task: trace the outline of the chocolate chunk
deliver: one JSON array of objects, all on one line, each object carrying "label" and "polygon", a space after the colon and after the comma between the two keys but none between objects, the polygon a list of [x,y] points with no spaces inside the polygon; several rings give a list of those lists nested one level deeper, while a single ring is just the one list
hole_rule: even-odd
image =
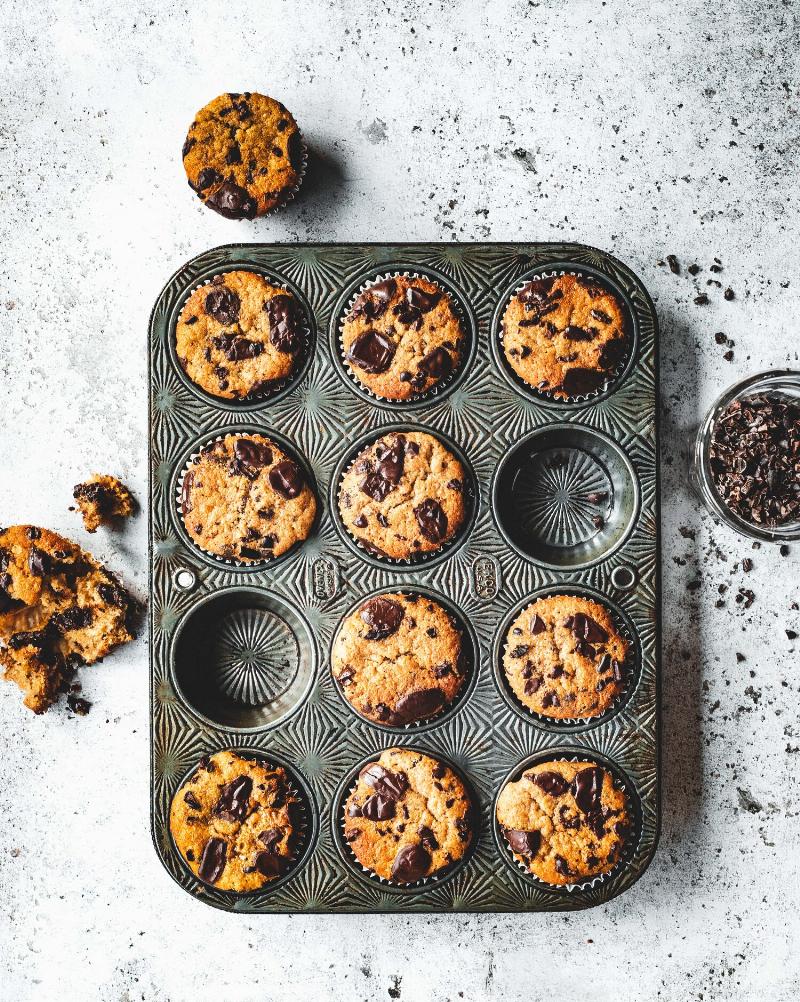
[{"label": "chocolate chunk", "polygon": [[536,856],[541,845],[541,834],[538,830],[530,831],[508,829],[504,829],[504,835],[510,846],[512,851],[526,858],[532,858]]},{"label": "chocolate chunk", "polygon": [[380,461],[375,471],[391,485],[395,486],[399,483],[403,473],[406,441],[404,437],[398,436],[391,447],[387,447],[383,442],[376,447],[375,455]]},{"label": "chocolate chunk", "polygon": [[184,801],[190,808],[196,811],[200,811],[202,809],[202,805],[198,798],[191,790],[187,790],[184,795]]},{"label": "chocolate chunk", "polygon": [[389,302],[396,292],[397,284],[394,279],[390,278],[373,285],[358,297],[351,312],[351,316],[355,317],[361,315],[370,320],[374,320],[385,314]]},{"label": "chocolate chunk", "polygon": [[234,450],[235,457],[241,462],[254,469],[270,465],[273,460],[272,450],[264,443],[250,439],[240,438],[235,441]]},{"label": "chocolate chunk", "polygon": [[375,374],[384,372],[390,367],[396,351],[395,345],[379,331],[368,330],[359,334],[350,345],[347,354],[347,360],[366,372]]},{"label": "chocolate chunk", "polygon": [[592,369],[578,367],[568,369],[562,380],[561,389],[569,396],[587,395],[597,390],[603,383],[605,378],[602,372]]},{"label": "chocolate chunk", "polygon": [[403,724],[426,718],[437,712],[444,705],[445,699],[444,693],[439,688],[428,688],[426,689],[414,690],[401,697],[396,703],[395,714]]},{"label": "chocolate chunk", "polygon": [[614,339],[606,343],[601,350],[599,360],[602,367],[607,370],[613,370],[622,362],[627,350],[627,342],[623,339]]},{"label": "chocolate chunk", "polygon": [[61,634],[75,630],[84,628],[90,625],[93,619],[93,614],[91,608],[84,608],[77,606],[73,606],[60,613],[56,613],[50,618],[49,625]]},{"label": "chocolate chunk", "polygon": [[509,652],[509,656],[513,658],[522,658],[528,653],[530,649],[529,645],[518,645]]},{"label": "chocolate chunk", "polygon": [[209,167],[205,167],[199,172],[196,183],[194,186],[196,191],[201,192],[223,180],[221,175],[213,168]]},{"label": "chocolate chunk", "polygon": [[518,294],[519,301],[528,309],[535,309],[546,302],[548,298],[555,282],[555,278],[551,277],[549,278],[537,278],[526,284]]},{"label": "chocolate chunk", "polygon": [[586,815],[592,815],[598,813],[601,808],[601,796],[605,771],[598,767],[588,767],[578,772],[572,782],[571,792],[579,809]]},{"label": "chocolate chunk", "polygon": [[414,508],[414,513],[422,535],[431,542],[438,543],[444,540],[447,535],[448,521],[446,515],[438,501],[428,498]]},{"label": "chocolate chunk", "polygon": [[391,873],[392,879],[402,883],[412,883],[425,876],[431,863],[431,857],[429,853],[421,844],[407,844],[399,850],[393,863]]},{"label": "chocolate chunk", "polygon": [[675,255],[669,254],[666,258],[670,271],[674,274],[680,274],[680,266],[678,261]]},{"label": "chocolate chunk", "polygon": [[237,322],[239,318],[241,304],[240,299],[236,292],[223,285],[214,287],[207,295],[205,301],[205,312],[220,324],[229,326]]},{"label": "chocolate chunk", "polygon": [[567,876],[571,876],[572,872],[566,860],[561,855],[555,855],[555,868],[560,875]]},{"label": "chocolate chunk", "polygon": [[395,816],[396,806],[396,801],[392,797],[388,797],[376,792],[365,801],[361,809],[362,815],[368,819],[374,821],[381,821],[390,819]]},{"label": "chocolate chunk", "polygon": [[257,201],[245,189],[230,181],[226,181],[207,199],[206,204],[225,218],[234,219],[253,219],[257,211]]},{"label": "chocolate chunk", "polygon": [[34,576],[43,577],[47,575],[50,571],[52,563],[49,555],[44,551],[36,547],[31,547],[29,554],[28,561],[29,570]]},{"label": "chocolate chunk", "polygon": [[428,826],[422,825],[417,829],[417,833],[420,837],[422,845],[428,850],[432,852],[440,848],[439,843],[431,829]]},{"label": "chocolate chunk", "polygon": [[587,342],[593,340],[595,335],[592,331],[575,326],[569,325],[563,332],[564,336],[569,340],[574,341],[580,341]]},{"label": "chocolate chunk", "polygon": [[596,320],[602,323],[607,325],[612,322],[612,318],[608,314],[601,310],[597,309],[592,309],[590,312],[591,317]]},{"label": "chocolate chunk", "polygon": [[580,640],[584,640],[591,644],[603,644],[608,641],[609,635],[595,620],[582,612],[578,612],[568,617],[565,621],[564,625],[571,630],[576,639]]},{"label": "chocolate chunk", "polygon": [[249,805],[249,800],[253,785],[252,778],[243,774],[222,787],[219,797],[211,812],[215,815],[229,821],[241,822],[245,819]]},{"label": "chocolate chunk", "polygon": [[419,363],[418,370],[428,377],[435,379],[441,379],[447,376],[452,372],[453,364],[450,354],[443,348],[439,347],[427,354]]},{"label": "chocolate chunk", "polygon": [[569,783],[559,773],[552,771],[545,771],[537,773],[532,776],[532,782],[549,795],[555,797],[561,796],[569,790]]},{"label": "chocolate chunk", "polygon": [[432,292],[428,292],[416,286],[411,285],[407,289],[405,295],[405,299],[412,308],[418,310],[422,313],[426,313],[431,311],[441,299],[442,295],[437,289]]},{"label": "chocolate chunk", "polygon": [[399,628],[404,616],[404,610],[402,605],[394,600],[379,596],[369,600],[361,607],[360,614],[361,619],[370,628],[364,637],[368,640],[382,640],[394,633]]},{"label": "chocolate chunk", "polygon": [[286,859],[275,852],[267,850],[263,850],[258,853],[255,860],[255,868],[263,875],[270,878],[275,878],[281,875],[284,871],[287,862]]},{"label": "chocolate chunk", "polygon": [[66,698],[68,708],[74,713],[81,716],[84,716],[88,714],[92,705],[89,701],[74,694],[70,693]]},{"label": "chocolate chunk", "polygon": [[538,635],[546,630],[546,624],[542,617],[535,613],[530,624],[530,631],[532,635]]},{"label": "chocolate chunk", "polygon": [[300,347],[303,322],[303,313],[296,300],[289,295],[279,294],[268,300],[263,309],[267,312],[270,328],[270,340],[278,351],[285,354],[295,354]]},{"label": "chocolate chunk", "polygon": [[270,484],[277,493],[288,499],[296,498],[302,493],[305,482],[303,474],[300,468],[294,461],[287,459],[275,465],[268,474]]},{"label": "chocolate chunk", "polygon": [[408,781],[404,773],[392,771],[383,767],[377,761],[366,765],[360,772],[360,779],[367,785],[383,796],[398,800],[408,787]]},{"label": "chocolate chunk", "polygon": [[241,163],[242,158],[241,155],[241,150],[238,143],[234,142],[229,149],[225,158],[225,163],[230,166]]},{"label": "chocolate chunk", "polygon": [[198,874],[201,879],[212,884],[219,880],[225,868],[227,855],[227,845],[224,839],[213,837],[205,845],[201,857]]},{"label": "chocolate chunk", "polygon": [[527,680],[524,687],[524,691],[526,695],[533,695],[540,689],[543,683],[543,680],[541,676],[534,676]]}]

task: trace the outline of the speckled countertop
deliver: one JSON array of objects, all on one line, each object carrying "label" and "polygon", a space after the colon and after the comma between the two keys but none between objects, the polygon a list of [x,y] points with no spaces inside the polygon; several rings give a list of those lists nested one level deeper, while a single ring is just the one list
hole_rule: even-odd
[{"label": "speckled countertop", "polygon": [[[631,264],[654,295],[662,327],[664,660],[664,818],[660,851],[637,887],[603,908],[569,915],[414,917],[243,917],[219,913],[189,899],[160,868],[148,832],[148,683],[144,638],[81,675],[92,712],[83,719],[58,708],[39,718],[25,711],[13,686],[0,688],[4,757],[0,804],[0,997],[4,1000],[349,1000],[639,999],[794,999],[798,988],[798,781],[800,657],[785,630],[800,631],[796,601],[800,550],[756,549],[710,521],[686,490],[686,443],[690,430],[719,391],[742,375],[770,366],[798,365],[796,316],[800,310],[795,163],[800,152],[798,9],[787,0],[733,0],[726,4],[598,0],[376,4],[321,0],[234,7],[200,1],[185,5],[7,0],[2,8],[0,342],[0,523],[43,523],[88,545],[142,595],[146,593],[146,517],[140,514],[121,535],[87,536],[69,507],[71,486],[91,470],[114,471],[146,497],[146,325],[150,306],[167,276],[185,259],[217,243],[242,241],[566,239],[602,246]],[[232,224],[203,209],[185,184],[178,150],[197,106],[228,89],[272,92],[296,112],[311,150],[310,172],[298,203],[269,221]],[[742,586],[755,594],[750,609],[735,600]],[[676,254],[681,274],[659,263]]]}]

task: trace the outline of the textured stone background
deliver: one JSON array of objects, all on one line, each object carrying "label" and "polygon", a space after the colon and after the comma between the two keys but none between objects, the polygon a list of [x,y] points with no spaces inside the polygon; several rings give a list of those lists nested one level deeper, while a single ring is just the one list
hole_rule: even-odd
[{"label": "textured stone background", "polygon": [[[792,940],[798,936],[798,649],[784,629],[800,630],[796,585],[800,544],[783,559],[772,546],[757,549],[711,522],[686,491],[685,455],[688,432],[718,392],[738,377],[769,366],[798,365],[796,321],[800,306],[797,260],[798,12],[789,1],[615,0],[363,3],[329,0],[244,5],[6,0],[1,9],[0,168],[3,180],[0,198],[0,521],[46,524],[87,544],[145,595],[146,518],[141,514],[122,535],[86,536],[69,506],[71,485],[92,470],[115,471],[146,497],[146,326],[149,309],[166,277],[187,257],[227,241],[574,239],[609,249],[637,270],[655,298],[662,324],[664,596],[664,815],[661,848],[649,872],[630,893],[593,912],[560,916],[246,918],[217,913],[190,899],[160,870],[148,832],[147,650],[143,639],[82,675],[92,714],[78,719],[59,708],[40,718],[27,713],[10,685],[0,691],[4,755],[0,800],[0,996],[1,1000],[349,1000],[390,998],[424,1002],[589,997],[596,999],[795,999],[800,967]],[[278,95],[296,113],[314,155],[301,199],[269,221],[232,224],[204,210],[186,187],[178,151],[195,109],[221,91],[251,89]],[[706,283],[716,256],[734,300]],[[752,587],[756,600],[747,612],[733,598],[741,586]],[[713,338],[717,330],[735,341],[732,362]],[[658,264],[669,252],[681,259],[681,276]]]}]

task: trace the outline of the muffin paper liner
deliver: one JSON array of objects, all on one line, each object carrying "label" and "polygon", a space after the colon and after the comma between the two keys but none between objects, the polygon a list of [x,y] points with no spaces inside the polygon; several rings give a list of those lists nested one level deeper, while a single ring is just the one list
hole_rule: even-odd
[{"label": "muffin paper liner", "polygon": [[[357,869],[371,880],[389,888],[405,891],[419,889],[436,884],[447,878],[468,859],[476,840],[474,817],[472,821],[470,838],[461,857],[435,873],[411,883],[401,883],[381,876],[363,865],[358,859],[344,836],[345,828],[347,823],[346,804],[353,792],[357,789],[359,772],[369,763],[364,763],[356,774],[355,781],[341,796],[342,813],[339,822],[341,841],[346,848],[348,859],[353,867]],[[465,789],[469,797],[471,813],[475,813],[475,804],[470,790],[465,784]],[[379,753],[370,761],[377,761]],[[449,762],[444,763],[451,769]]]},{"label": "muffin paper liner", "polygon": [[[568,584],[562,589],[550,588],[519,605],[514,613],[503,622],[497,645],[497,674],[503,684],[505,694],[515,707],[550,729],[592,726],[613,716],[627,700],[638,679],[639,671],[636,639],[628,623],[611,603],[603,597],[596,598],[592,595],[583,593],[583,589],[572,590]],[[508,628],[511,622],[540,598],[552,597],[564,594],[584,598],[602,605],[611,617],[615,627],[629,645],[624,665],[624,678],[619,692],[609,705],[602,713],[588,717],[552,717],[531,709],[521,701],[513,690],[507,676],[502,658],[509,645]]]},{"label": "muffin paper liner", "polygon": [[[459,296],[438,279],[423,271],[396,270],[377,274],[361,285],[353,294],[339,318],[337,339],[338,355],[335,360],[346,374],[349,380],[361,391],[372,399],[401,408],[427,403],[434,406],[437,397],[443,395],[462,375],[470,355],[470,327]],[[347,358],[343,337],[345,320],[352,310],[358,297],[374,285],[385,280],[398,277],[423,279],[436,286],[439,291],[447,297],[454,312],[458,318],[461,329],[462,345],[458,363],[447,377],[436,382],[428,389],[404,399],[396,399],[379,395],[365,383],[361,381]]]},{"label": "muffin paper liner", "polygon": [[[295,296],[293,290],[275,276],[269,275],[248,265],[211,276],[192,288],[186,293],[182,304],[176,314],[175,328],[172,333],[174,356],[176,361],[188,382],[197,390],[215,402],[226,406],[249,405],[259,402],[268,402],[281,393],[290,385],[301,380],[306,372],[314,348],[310,322],[305,304]],[[302,344],[300,351],[295,355],[292,370],[288,375],[258,393],[252,393],[240,398],[217,396],[191,378],[182,364],[177,352],[177,325],[190,298],[198,290],[210,286],[218,279],[224,280],[226,276],[237,271],[246,271],[256,275],[273,287],[282,289],[297,303],[303,315]]]},{"label": "muffin paper liner", "polygon": [[[248,749],[219,749],[234,751],[240,758],[284,769],[287,777],[286,787],[290,795],[295,797],[295,805],[296,823],[290,843],[292,853],[287,857],[281,857],[287,860],[285,871],[278,877],[268,880],[261,886],[248,891],[237,891],[223,888],[204,880],[192,870],[188,862],[180,851],[170,829],[170,838],[176,853],[186,870],[199,884],[208,889],[242,898],[269,892],[273,885],[282,884],[289,878],[306,850],[310,833],[309,813],[306,795],[294,781],[294,777],[288,768],[270,758],[268,754]],[[184,777],[170,800],[170,812],[172,803],[198,768],[198,762]]]},{"label": "muffin paper liner", "polygon": [[[460,456],[440,434],[422,426],[401,430],[388,426],[373,431],[367,440],[362,439],[350,461],[342,468],[339,476],[331,481],[334,486],[334,502],[331,506],[333,517],[340,528],[362,553],[385,566],[404,568],[422,567],[434,560],[438,560],[461,544],[472,527],[479,502],[479,495],[476,489],[477,479],[470,463]],[[381,553],[352,532],[345,523],[339,508],[342,482],[363,452],[371,448],[380,438],[405,434],[411,431],[425,433],[438,440],[463,465],[469,485],[464,493],[465,503],[465,516],[460,527],[452,537],[435,549],[405,558],[395,558]]]},{"label": "muffin paper liner", "polygon": [[[498,317],[497,328],[494,335],[498,343],[498,357],[515,384],[523,391],[546,401],[564,405],[590,403],[599,396],[607,392],[626,367],[633,349],[632,332],[630,324],[630,309],[624,297],[600,277],[586,274],[579,269],[559,269],[551,270],[545,268],[532,272],[505,298],[502,311]],[[566,275],[595,281],[618,299],[626,317],[625,332],[627,349],[619,363],[611,370],[599,370],[606,374],[602,385],[589,394],[557,397],[554,390],[540,389],[525,381],[512,367],[505,352],[504,341],[505,333],[503,319],[511,299],[532,281],[542,278],[559,277]]]},{"label": "muffin paper liner", "polygon": [[368,725],[381,729],[388,733],[403,734],[425,729],[460,707],[462,701],[469,695],[477,669],[476,661],[478,657],[476,641],[469,631],[463,614],[458,610],[456,615],[457,627],[462,639],[461,651],[463,656],[466,638],[472,651],[467,670],[463,674],[462,683],[455,697],[434,714],[419,720],[400,725],[393,725],[373,720],[358,709],[347,697],[344,690],[333,673],[332,652],[346,620],[364,604],[372,598],[388,594],[414,595],[431,600],[442,607],[447,614],[451,614],[450,610],[442,601],[440,597],[429,595],[412,587],[390,587],[376,592],[371,592],[362,597],[346,611],[334,632],[331,643],[330,672],[335,688],[351,712]]},{"label": "muffin paper liner", "polygon": [[[254,569],[272,566],[295,552],[306,540],[301,538],[286,551],[278,556],[256,561],[243,561],[224,557],[199,545],[188,531],[181,503],[184,480],[203,450],[217,442],[223,441],[227,436],[242,437],[251,437],[258,436],[271,442],[292,460],[298,458],[295,452],[287,452],[283,445],[272,437],[268,431],[258,431],[242,432],[231,430],[207,440],[204,444],[190,454],[177,479],[174,500],[177,515],[191,545],[202,553],[210,557],[217,563],[237,568]],[[317,509],[315,524],[319,518],[321,510],[319,493],[314,484],[308,483],[316,499]],[[305,463],[299,463],[305,475]]]},{"label": "muffin paper liner", "polygon": [[[554,758],[542,757],[540,761],[534,762],[519,773],[517,779],[535,765],[557,762],[576,763],[585,761],[594,763],[611,774],[615,788],[624,794],[630,819],[630,831],[623,841],[618,860],[609,871],[568,884],[554,884],[544,880],[535,874],[522,862],[517,857],[507,840],[502,826],[497,818],[496,809],[496,801],[493,809],[494,821],[510,860],[525,878],[545,888],[567,893],[580,892],[592,888],[616,875],[628,863],[640,836],[640,826],[637,812],[634,808],[634,802],[630,792],[615,770],[599,761],[591,750],[587,749],[586,755]],[[502,789],[514,780],[508,780],[503,785]]]}]

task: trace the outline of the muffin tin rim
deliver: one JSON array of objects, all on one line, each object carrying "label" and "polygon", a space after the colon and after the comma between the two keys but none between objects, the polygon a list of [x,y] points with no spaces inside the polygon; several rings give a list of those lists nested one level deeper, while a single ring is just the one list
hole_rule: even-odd
[{"label": "muffin tin rim", "polygon": [[[248,263],[225,268],[214,267],[203,269],[181,293],[169,313],[165,333],[165,345],[172,369],[184,386],[202,403],[232,413],[246,415],[261,409],[269,409],[302,384],[312,369],[319,339],[315,312],[305,295],[294,282],[275,269]],[[216,397],[190,378],[181,365],[177,355],[176,334],[178,320],[190,296],[198,289],[211,282],[214,277],[222,276],[236,271],[247,271],[264,279],[276,287],[284,288],[297,300],[304,314],[308,345],[299,365],[285,379],[285,385],[268,397],[253,400]]]},{"label": "muffin tin rim", "polygon": [[[480,483],[475,468],[464,449],[447,434],[414,421],[404,421],[373,427],[348,444],[332,471],[329,484],[328,505],[331,521],[338,535],[349,549],[360,559],[377,569],[407,573],[434,567],[452,557],[464,544],[475,528],[481,504]],[[469,496],[464,491],[464,497],[469,499],[467,515],[455,536],[438,549],[422,555],[419,559],[407,558],[377,557],[361,546],[345,527],[338,506],[338,494],[342,478],[360,453],[381,438],[394,434],[402,434],[416,431],[436,439],[450,451],[463,466],[470,482]]]},{"label": "muffin tin rim", "polygon": [[[494,308],[489,325],[489,346],[495,367],[509,387],[521,397],[550,410],[561,410],[567,413],[598,404],[612,396],[621,389],[635,368],[640,354],[640,326],[638,313],[628,294],[623,290],[616,279],[591,265],[562,259],[533,266],[520,274],[513,283],[505,287]],[[501,341],[501,328],[502,318],[511,299],[521,286],[550,270],[567,274],[584,273],[608,285],[613,293],[618,296],[623,306],[626,318],[626,333],[630,340],[625,363],[615,374],[611,375],[602,389],[579,399],[569,399],[565,400],[544,396],[515,373],[507,362]]]},{"label": "muffin tin rim", "polygon": [[[572,582],[563,582],[545,586],[528,593],[511,606],[496,627],[491,646],[492,676],[501,696],[512,709],[524,720],[543,731],[565,737],[582,734],[608,722],[623,711],[632,698],[641,680],[643,656],[640,638],[634,622],[618,602],[594,587]],[[593,718],[582,718],[578,720],[551,718],[523,706],[515,696],[506,677],[502,664],[503,645],[510,625],[520,613],[536,600],[557,595],[573,596],[588,598],[607,608],[613,618],[620,618],[630,634],[632,649],[625,664],[631,666],[622,692],[605,712]]]},{"label": "muffin tin rim", "polygon": [[[489,506],[493,520],[503,540],[520,558],[549,572],[568,574],[579,572],[602,564],[621,549],[631,538],[641,517],[642,503],[642,489],[639,476],[625,448],[600,429],[583,423],[569,420],[542,424],[531,429],[514,443],[500,458],[491,475],[488,486]],[[501,475],[513,456],[535,438],[553,432],[577,429],[582,433],[596,437],[610,446],[611,451],[620,455],[634,493],[634,504],[631,516],[624,531],[616,542],[596,558],[568,566],[555,565],[525,553],[511,538],[500,519],[495,498],[499,488]]]},{"label": "muffin tin rim", "polygon": [[[242,736],[255,735],[273,731],[302,709],[317,679],[321,662],[319,641],[305,615],[294,603],[283,595],[270,591],[267,587],[249,582],[240,583],[214,588],[201,595],[187,608],[176,622],[167,650],[167,674],[176,696],[189,713],[205,727]],[[292,707],[272,722],[247,727],[221,723],[207,716],[196,708],[188,698],[177,679],[177,646],[192,616],[219,598],[238,593],[264,595],[286,606],[302,625],[309,641],[311,662],[308,683],[304,686],[302,694]]]},{"label": "muffin tin rim", "polygon": [[[268,426],[257,425],[253,422],[240,422],[230,425],[216,424],[212,430],[195,437],[173,462],[168,484],[168,504],[173,526],[187,548],[210,567],[244,574],[267,571],[297,556],[309,541],[319,535],[324,515],[325,499],[310,463],[304,454],[290,438]],[[285,454],[300,466],[315,497],[317,504],[317,510],[308,535],[305,539],[297,540],[289,549],[279,556],[245,564],[239,562],[233,558],[225,558],[206,551],[191,539],[178,509],[176,498],[186,473],[192,464],[191,459],[204,446],[229,435],[256,436],[274,440]]]},{"label": "muffin tin rim", "polygon": [[[334,370],[348,389],[369,405],[385,411],[397,410],[399,414],[416,413],[438,405],[455,391],[467,377],[476,359],[480,330],[470,298],[455,280],[434,268],[420,264],[416,265],[399,260],[378,263],[362,270],[357,278],[346,287],[333,306],[328,327],[328,348]],[[465,322],[465,338],[468,342],[455,373],[440,390],[435,385],[423,393],[404,400],[392,400],[372,394],[346,367],[340,342],[341,326],[351,302],[366,283],[373,284],[384,271],[388,277],[410,274],[431,279],[456,300],[456,312]]]},{"label": "muffin tin rim", "polygon": [[[350,712],[367,726],[381,733],[398,738],[424,734],[452,720],[466,705],[476,688],[484,655],[476,631],[457,603],[440,592],[426,585],[405,585],[400,583],[380,586],[355,598],[337,622],[327,648],[326,668],[330,673],[336,693]],[[371,720],[348,701],[333,673],[332,662],[333,650],[344,623],[362,605],[372,598],[394,593],[409,594],[414,593],[437,602],[445,611],[455,615],[462,633],[468,634],[473,653],[472,662],[465,682],[452,703],[436,715],[408,725],[395,727]]]}]

